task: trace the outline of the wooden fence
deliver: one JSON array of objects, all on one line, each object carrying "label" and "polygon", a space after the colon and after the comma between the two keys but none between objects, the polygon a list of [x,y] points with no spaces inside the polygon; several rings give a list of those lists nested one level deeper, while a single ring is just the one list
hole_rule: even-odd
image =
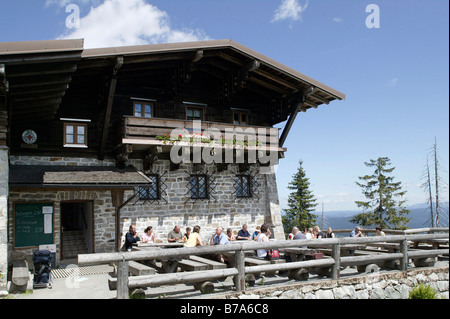
[{"label": "wooden fence", "polygon": [[[408,250],[410,241],[428,241],[448,239],[448,228],[444,229],[440,228],[439,233],[414,235],[401,235],[378,237],[320,239],[287,241],[270,241],[265,243],[249,242],[236,242],[228,245],[208,246],[189,248],[176,248],[145,251],[93,254],[78,255],[78,266],[117,263],[117,278],[115,287],[118,299],[129,299],[129,289],[143,287],[156,287],[162,285],[201,283],[227,277],[232,275],[237,293],[245,290],[245,281],[246,275],[260,272],[293,271],[298,271],[311,268],[326,269],[329,276],[333,279],[340,279],[340,267],[347,266],[356,266],[396,262],[398,269],[405,272],[408,268],[409,259],[416,260],[424,260],[428,258],[449,253],[449,249],[428,249]],[[172,273],[147,276],[139,276],[129,277],[129,262],[163,258],[187,258],[192,255],[199,256],[225,253],[234,254],[234,267],[225,269]],[[284,249],[306,247],[310,248],[321,247],[331,248],[331,257],[317,260],[300,261],[281,264],[272,264],[256,266],[245,266],[245,251],[253,251],[259,249]],[[377,243],[399,243],[399,251],[385,254],[370,254],[359,256],[341,256],[341,246],[346,245],[368,245]]]}]

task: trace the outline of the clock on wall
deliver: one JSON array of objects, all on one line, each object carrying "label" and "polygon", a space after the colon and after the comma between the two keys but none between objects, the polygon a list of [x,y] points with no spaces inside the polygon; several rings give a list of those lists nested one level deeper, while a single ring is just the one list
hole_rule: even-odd
[{"label": "clock on wall", "polygon": [[37,135],[35,131],[31,130],[27,130],[23,132],[22,137],[23,141],[27,144],[29,145],[34,144],[37,140]]}]

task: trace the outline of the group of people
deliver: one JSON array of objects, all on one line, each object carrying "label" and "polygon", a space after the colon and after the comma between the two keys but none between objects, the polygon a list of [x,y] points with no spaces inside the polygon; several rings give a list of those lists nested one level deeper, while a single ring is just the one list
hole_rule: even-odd
[{"label": "group of people", "polygon": [[288,236],[288,240],[310,239],[331,238],[335,238],[335,234],[333,232],[331,227],[328,227],[327,231],[325,232],[321,231],[318,225],[313,228],[305,228],[303,232],[300,231],[298,227],[293,227],[292,231]]},{"label": "group of people", "polygon": [[[271,235],[270,228],[265,224],[258,226],[253,234],[250,233],[246,224],[244,224],[235,237],[233,233],[232,229],[228,228],[225,232],[223,227],[219,226],[212,235],[206,245],[226,245],[234,241],[238,241],[253,240],[259,242],[268,242]],[[179,225],[176,225],[173,230],[168,233],[167,239],[169,243],[180,242],[184,242],[184,247],[189,247],[204,246],[200,233],[201,226],[195,226],[191,233],[191,228],[187,227],[185,233],[183,234]],[[325,233],[319,229],[319,225],[312,228],[305,228],[302,233],[298,227],[293,227],[292,231],[288,236],[288,240],[312,239],[329,238],[336,238],[330,226]],[[125,237],[124,250],[130,251],[133,244],[138,242],[147,243],[155,242],[156,237],[153,231],[153,227],[149,226],[145,229],[141,240],[136,231],[136,227],[133,223]],[[350,237],[364,237],[361,227],[357,226],[350,234]],[[386,236],[382,230],[381,226],[376,226],[376,236]],[[263,258],[268,254],[265,250],[257,250],[258,257]],[[217,256],[219,261],[224,262],[222,256]]]},{"label": "group of people", "polygon": [[[248,226],[245,223],[236,235],[234,234],[232,229],[228,228],[225,233],[224,228],[219,226],[206,244],[215,245],[220,244],[224,245],[234,241],[253,240],[258,241],[258,237],[262,232],[262,226],[257,226],[255,231],[252,235],[248,230]],[[167,240],[169,243],[184,242],[184,247],[190,247],[203,246],[205,245],[200,235],[200,226],[194,226],[192,230],[190,227],[186,227],[184,234],[183,233],[180,226],[176,225],[173,230],[168,233]],[[125,236],[124,250],[131,250],[132,245],[138,242],[147,243],[155,242],[156,237],[152,226],[148,226],[145,230],[141,239],[136,231],[136,227],[133,223],[129,228],[129,232]],[[268,237],[270,237],[270,229],[268,229],[269,234]]]}]

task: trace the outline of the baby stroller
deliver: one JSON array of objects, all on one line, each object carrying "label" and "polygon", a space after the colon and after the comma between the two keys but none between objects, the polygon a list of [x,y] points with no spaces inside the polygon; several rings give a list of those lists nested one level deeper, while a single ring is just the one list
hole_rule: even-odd
[{"label": "baby stroller", "polygon": [[38,250],[33,254],[34,272],[33,289],[38,288],[52,288],[51,268],[52,256],[51,252],[47,250]]}]

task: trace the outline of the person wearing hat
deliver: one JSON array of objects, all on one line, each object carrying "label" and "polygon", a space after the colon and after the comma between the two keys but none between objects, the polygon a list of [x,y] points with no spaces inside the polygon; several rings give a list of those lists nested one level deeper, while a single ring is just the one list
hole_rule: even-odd
[{"label": "person wearing hat", "polygon": [[259,235],[261,228],[260,226],[257,226],[255,231],[252,236],[252,240],[256,240],[257,236]]}]

